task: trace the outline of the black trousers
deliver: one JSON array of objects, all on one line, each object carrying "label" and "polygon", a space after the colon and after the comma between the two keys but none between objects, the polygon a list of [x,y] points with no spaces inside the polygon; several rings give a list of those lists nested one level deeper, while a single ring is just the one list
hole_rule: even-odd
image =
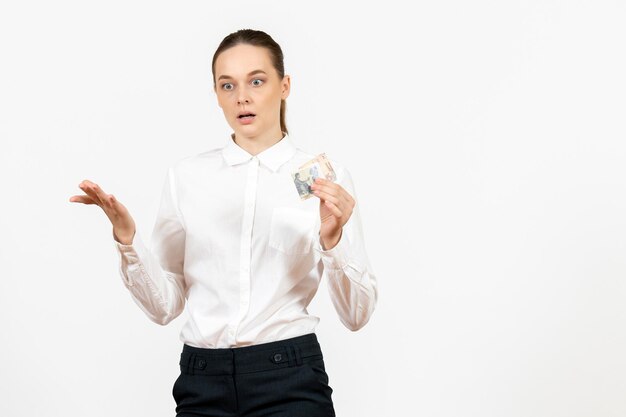
[{"label": "black trousers", "polygon": [[331,396],[333,391],[329,384],[329,379],[325,369],[322,352],[315,333],[268,343],[235,348],[206,349],[194,347],[184,344],[180,359],[180,374],[173,387],[172,393],[176,403],[176,417],[334,417],[335,413]]}]

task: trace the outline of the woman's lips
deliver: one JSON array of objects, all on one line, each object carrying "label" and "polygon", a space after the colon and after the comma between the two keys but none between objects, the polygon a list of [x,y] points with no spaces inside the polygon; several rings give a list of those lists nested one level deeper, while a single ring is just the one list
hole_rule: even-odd
[{"label": "woman's lips", "polygon": [[256,116],[245,116],[243,117],[238,117],[238,120],[240,124],[249,124],[253,122]]}]

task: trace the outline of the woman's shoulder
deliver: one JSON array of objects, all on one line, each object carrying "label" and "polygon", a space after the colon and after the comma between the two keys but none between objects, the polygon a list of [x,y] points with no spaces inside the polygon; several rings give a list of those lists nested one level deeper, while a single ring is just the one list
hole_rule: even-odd
[{"label": "woman's shoulder", "polygon": [[198,168],[212,166],[210,165],[221,161],[221,149],[219,147],[189,155],[184,156],[174,160],[170,165],[170,168],[175,171],[183,171]]}]

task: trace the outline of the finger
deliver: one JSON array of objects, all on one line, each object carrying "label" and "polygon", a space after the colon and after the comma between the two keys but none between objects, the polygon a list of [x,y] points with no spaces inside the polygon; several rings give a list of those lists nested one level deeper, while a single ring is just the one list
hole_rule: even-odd
[{"label": "finger", "polygon": [[[348,219],[352,214],[354,206],[354,201],[350,195],[340,186],[338,186],[342,192],[339,197],[333,196],[333,199],[326,197],[317,195],[324,200],[330,201],[339,209],[342,214],[346,214]],[[322,191],[320,191],[320,194],[325,193]]]},{"label": "finger", "polygon": [[323,184],[317,183],[315,183],[310,187],[314,190],[318,190],[323,191],[330,195],[337,197],[341,196],[340,195],[340,191],[337,185],[332,183]]},{"label": "finger", "polygon": [[345,188],[341,187],[342,194],[350,204],[354,205],[355,203],[355,201],[353,197]]},{"label": "finger", "polygon": [[342,216],[342,211],[334,204],[331,201],[325,200],[324,203],[330,209],[332,214],[336,216],[337,218],[341,218]]},{"label": "finger", "polygon": [[340,186],[339,187],[339,197],[343,202],[345,206],[351,207],[353,206],[352,201],[352,199],[349,193],[344,189]]},{"label": "finger", "polygon": [[343,194],[347,197],[349,197],[348,199],[352,198],[352,196],[339,184],[320,177],[319,177],[314,180],[313,186],[328,187],[332,189],[338,190],[339,193]]},{"label": "finger", "polygon": [[93,189],[95,192],[96,196],[99,200],[102,206],[104,206],[107,199],[107,195],[97,184],[93,184]]},{"label": "finger", "polygon": [[121,210],[121,206],[119,206],[117,201],[115,197],[111,194],[104,194],[104,198],[101,199],[102,203],[101,207],[107,214],[111,219],[117,218],[122,214]]},{"label": "finger", "polygon": [[[319,190],[341,200],[343,204],[347,206],[351,206],[353,199],[345,189],[339,185],[331,182],[327,182],[329,183],[324,185],[320,184],[313,184],[312,187],[313,190]],[[333,203],[337,204],[334,200]]]},{"label": "finger", "polygon": [[339,200],[336,196],[332,195],[327,192],[322,190],[317,189],[313,191],[315,195],[322,199],[323,200],[327,200],[332,202],[336,205],[340,205]]},{"label": "finger", "polygon": [[321,218],[321,222],[323,223],[324,222],[328,219],[335,216],[334,215],[332,212],[327,215]]},{"label": "finger", "polygon": [[319,177],[315,179],[313,183],[314,184],[321,186],[333,186],[338,184],[328,180],[321,177]]},{"label": "finger", "polygon": [[90,196],[95,203],[101,206],[103,205],[102,196],[103,193],[99,186],[91,181],[85,180],[79,186],[86,194]]},{"label": "finger", "polygon": [[91,197],[90,197],[86,195],[78,196],[80,195],[74,195],[76,196],[72,196],[69,201],[72,202],[76,202],[86,204],[96,204]]},{"label": "finger", "polygon": [[322,184],[330,184],[334,182],[330,181],[323,177],[316,177],[314,181],[317,183]]},{"label": "finger", "polygon": [[330,191],[335,190],[337,189],[332,187],[329,184],[313,183],[311,186],[312,189],[317,189]]}]

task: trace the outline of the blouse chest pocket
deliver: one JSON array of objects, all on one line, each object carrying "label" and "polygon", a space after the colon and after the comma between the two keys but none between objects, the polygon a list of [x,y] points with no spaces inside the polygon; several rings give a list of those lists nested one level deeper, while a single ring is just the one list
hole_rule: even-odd
[{"label": "blouse chest pocket", "polygon": [[269,235],[269,246],[274,249],[287,254],[305,254],[310,252],[312,246],[313,238],[318,235],[317,226],[317,213],[311,212],[290,207],[278,207],[273,210],[271,219]]}]

